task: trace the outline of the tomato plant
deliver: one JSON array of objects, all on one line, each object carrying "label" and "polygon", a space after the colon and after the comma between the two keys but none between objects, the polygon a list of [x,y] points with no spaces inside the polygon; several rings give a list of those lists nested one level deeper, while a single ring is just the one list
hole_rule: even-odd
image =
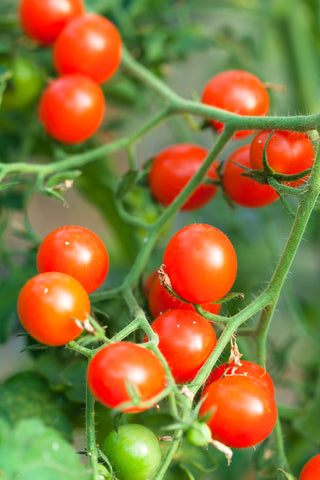
[{"label": "tomato plant", "polygon": [[20,0],[19,15],[21,25],[26,34],[41,44],[52,44],[67,24],[75,18],[84,14],[85,8],[82,0]]},{"label": "tomato plant", "polygon": [[320,454],[318,454],[311,458],[304,466],[300,474],[299,479],[300,480],[318,480],[320,477]]},{"label": "tomato plant", "polygon": [[178,231],[171,239],[165,249],[163,260],[165,266],[165,270],[169,277],[174,291],[185,300],[194,303],[204,303],[216,301],[229,292],[235,280],[237,269],[237,261],[235,252],[232,244],[226,235],[218,229],[210,225],[202,224],[191,224]]},{"label": "tomato plant", "polygon": [[39,119],[48,134],[58,141],[70,144],[74,144],[82,142],[91,137],[98,129],[103,119],[105,108],[105,103],[104,96],[99,86],[88,77],[78,74],[69,74],[52,81],[43,93],[40,100],[39,111]]},{"label": "tomato plant", "polygon": [[244,448],[256,445],[266,438],[274,428],[277,417],[277,409],[273,395],[267,389],[263,387],[261,382],[252,377],[241,375],[231,375],[220,378],[209,385],[204,391],[202,397],[204,400],[200,408],[200,415],[210,415],[206,422],[211,430],[213,438],[232,448]]},{"label": "tomato plant", "polygon": [[[193,176],[199,169],[209,152],[207,149],[193,144],[177,144],[168,147],[156,155],[152,163],[148,179],[151,192],[157,201],[165,206],[170,205]],[[181,207],[181,210],[190,210],[197,209],[205,205],[213,198],[217,191],[217,186],[202,183],[195,190]],[[216,170],[217,162],[214,162],[207,174],[207,178],[211,180],[218,180],[218,176]]]},{"label": "tomato plant", "polygon": [[191,381],[205,362],[216,345],[216,336],[214,330],[209,322],[195,312],[184,310],[170,310],[156,318],[150,326],[159,337],[159,348],[169,365],[171,372],[177,383],[183,383]]},{"label": "tomato plant", "polygon": [[82,329],[74,320],[85,321],[90,312],[90,302],[87,293],[79,282],[65,273],[55,272],[47,272],[38,275],[32,278],[24,285],[19,294],[17,307],[20,320],[26,331],[37,341],[47,345],[56,346],[66,344],[80,335]]},{"label": "tomato plant", "polygon": [[[218,74],[209,80],[204,89],[202,95],[202,100],[205,104],[240,115],[253,116],[262,116],[267,114],[269,107],[269,98],[268,93],[264,85],[256,76],[249,72],[240,70],[230,70]],[[219,134],[223,129],[223,124],[216,120],[211,120],[212,124]],[[252,130],[242,130],[235,133],[235,138],[239,138],[251,134]]]},{"label": "tomato plant", "polygon": [[233,202],[244,207],[253,208],[259,208],[270,204],[278,199],[278,194],[271,186],[267,185],[261,184],[250,178],[243,175],[247,171],[240,167],[251,168],[250,159],[250,147],[248,144],[237,149],[230,155],[225,164],[223,172],[223,187],[226,194]]},{"label": "tomato plant", "polygon": [[103,447],[104,452],[110,460],[116,476],[120,480],[146,480],[152,477],[159,467],[161,460],[161,451],[158,439],[151,430],[140,424],[128,424],[119,426],[117,431],[114,430],[109,433],[105,440]]},{"label": "tomato plant", "polygon": [[129,342],[120,342],[105,346],[96,353],[89,363],[87,375],[87,379],[90,390],[97,400],[109,408],[119,408],[126,412],[137,412],[150,408],[140,405],[129,407],[121,408],[121,404],[133,401],[128,390],[128,382],[138,396],[141,402],[149,401],[164,390],[166,383],[166,377],[164,368],[161,362],[155,354],[143,347]]},{"label": "tomato plant", "polygon": [[[196,312],[192,304],[181,301],[173,295],[169,293],[166,289],[161,283],[158,275],[156,270],[152,279],[149,286],[147,294],[148,301],[148,305],[150,312],[154,318],[165,312],[169,310],[178,309],[190,310]],[[205,310],[213,314],[218,314],[221,308],[221,304],[205,303],[200,306]]]},{"label": "tomato plant", "polygon": [[111,21],[99,15],[93,14],[86,14],[72,21],[62,32],[59,36],[55,44],[53,54],[54,63],[57,70],[60,74],[64,74],[79,73],[88,76],[96,82],[101,83],[109,79],[116,71],[120,65],[121,59],[122,42],[118,31]]},{"label": "tomato plant", "polygon": [[206,386],[224,376],[237,375],[242,375],[254,378],[262,383],[265,388],[267,388],[270,394],[274,395],[274,385],[272,379],[268,373],[264,368],[257,364],[246,360],[241,360],[241,364],[237,365],[233,362],[222,364],[215,368],[211,373],[206,382]]},{"label": "tomato plant", "polygon": [[62,272],[67,274],[75,278],[80,282],[88,293],[90,293],[98,288],[103,282],[107,276],[109,265],[109,258],[107,250],[101,239],[92,231],[86,228],[78,226],[64,226],[52,231],[41,243],[37,255],[37,266],[39,273],[51,271]]},{"label": "tomato plant", "polygon": [[[313,166],[315,154],[313,146],[307,134],[301,132],[283,131],[274,131],[271,136],[267,144],[266,153],[269,166],[277,173],[290,175],[299,173]],[[255,169],[263,169],[263,151],[271,131],[260,131],[255,136],[251,144],[250,151],[250,159],[251,167]],[[307,177],[294,181],[285,181],[284,183],[290,186],[294,187],[303,183]]]}]

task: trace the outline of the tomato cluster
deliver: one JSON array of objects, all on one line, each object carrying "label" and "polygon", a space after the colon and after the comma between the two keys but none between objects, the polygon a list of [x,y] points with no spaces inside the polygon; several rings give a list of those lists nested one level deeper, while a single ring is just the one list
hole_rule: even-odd
[{"label": "tomato cluster", "polygon": [[122,44],[121,38],[117,29],[108,19],[99,15],[86,13],[82,0],[22,0],[19,7],[20,21],[21,25],[26,34],[42,45],[53,45],[53,61],[56,69],[61,76],[50,83],[41,96],[39,108],[39,119],[47,133],[58,141],[69,144],[75,144],[85,141],[95,133],[101,124],[105,113],[105,99],[99,84],[107,80],[114,75],[120,65]]},{"label": "tomato cluster", "polygon": [[21,290],[18,300],[18,312],[21,323],[29,334],[38,341],[47,345],[57,346],[67,343],[79,336],[82,331],[81,322],[86,320],[90,312],[90,304],[88,293],[98,288],[104,281],[108,273],[109,261],[108,253],[105,246],[99,237],[91,230],[78,226],[66,226],[57,229],[52,232],[44,239],[39,248],[37,256],[37,266],[39,274],[28,281]]},{"label": "tomato cluster", "polygon": [[[165,247],[160,279],[157,271],[152,272],[145,286],[148,308],[153,321],[145,330],[158,339],[157,347],[146,338],[143,344],[104,338],[105,342],[88,355],[87,385],[94,398],[108,408],[127,413],[139,413],[152,407],[165,395],[167,386],[192,382],[215,350],[217,341],[215,330],[206,318],[214,318],[234,284],[237,272],[237,257],[233,244],[221,230],[209,224],[195,223],[182,228],[174,234]],[[26,34],[42,45],[52,45],[53,63],[60,77],[50,83],[42,95],[39,107],[39,118],[48,134],[58,141],[74,144],[84,141],[96,133],[105,115],[105,100],[100,85],[114,75],[121,62],[121,38],[115,26],[107,19],[98,15],[86,13],[82,0],[22,0],[20,4],[21,24]],[[155,155],[148,176],[148,184],[153,197],[165,208],[175,202],[183,190],[199,175],[199,181],[180,205],[180,210],[195,210],[208,204],[215,196],[220,185],[229,200],[244,207],[255,208],[266,206],[277,200],[280,193],[269,184],[271,176],[287,186],[298,187],[307,180],[315,155],[312,143],[305,133],[264,130],[256,133],[251,143],[236,148],[223,163],[215,158],[208,166],[210,151],[202,146],[189,143],[171,145]],[[103,284],[109,270],[109,255],[101,239],[90,230],[77,226],[66,226],[53,231],[41,243],[37,256],[38,274],[24,285],[18,299],[18,315],[26,331],[39,342],[52,346],[63,345],[76,339],[81,333],[90,313],[89,295]],[[221,365],[212,371],[205,384],[200,403],[199,418],[187,429],[186,436],[193,445],[203,446],[210,437],[230,448],[245,448],[253,446],[264,440],[274,428],[277,418],[273,381],[265,369],[251,362],[237,361]],[[103,448],[120,480],[145,480],[154,474],[161,461],[159,442],[149,430],[140,425],[122,425],[107,436]],[[203,91],[202,102],[232,115],[263,116],[268,113],[269,101],[267,90],[261,81],[249,72],[231,70],[217,75],[208,82]],[[319,460],[317,455],[307,463],[300,475],[300,480],[313,480],[319,473]],[[225,128],[223,122],[211,119],[211,124],[219,135]],[[234,140],[249,136],[253,131],[241,130],[232,135]],[[198,305],[205,311],[204,317],[200,315]],[[130,469],[124,467],[125,462],[130,462]]]}]

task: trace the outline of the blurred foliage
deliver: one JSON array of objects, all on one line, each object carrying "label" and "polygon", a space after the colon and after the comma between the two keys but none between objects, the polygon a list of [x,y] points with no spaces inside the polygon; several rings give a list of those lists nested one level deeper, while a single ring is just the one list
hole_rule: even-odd
[{"label": "blurred foliage", "polygon": [[[316,0],[153,0],[86,0],[87,9],[107,16],[117,25],[125,43],[135,57],[184,96],[199,98],[203,87],[209,78],[221,70],[241,68],[251,71],[270,83],[271,114],[311,113],[320,111],[319,79],[320,75],[320,2]],[[60,435],[70,440],[72,427],[84,424],[85,362],[62,349],[33,351],[34,370],[16,374],[4,381],[0,387],[0,469],[5,472],[5,479],[20,478],[24,480],[89,478],[71,448]],[[108,113],[98,138],[77,146],[67,147],[47,138],[37,120],[37,101],[46,78],[54,77],[50,49],[40,48],[22,34],[16,16],[17,0],[1,0],[0,5],[0,90],[4,100],[0,112],[0,162],[53,162],[67,155],[84,151],[132,131],[159,106],[154,94],[121,69],[103,88],[108,104]],[[305,461],[317,452],[320,443],[317,411],[320,399],[319,376],[320,285],[319,252],[320,222],[315,211],[274,319],[270,337],[267,365],[276,385],[289,463],[296,475]],[[228,207],[221,194],[199,212],[179,213],[164,233],[148,261],[149,272],[160,264],[164,246],[171,233],[187,223],[201,222],[214,224],[232,237],[239,261],[239,271],[234,290],[244,292],[246,300],[234,300],[223,307],[223,314],[233,314],[261,290],[261,286],[269,279],[290,230],[291,221],[279,203],[260,210]],[[119,181],[127,166],[127,158],[108,156],[98,160],[68,175],[83,198],[97,210],[110,231],[109,250],[111,261],[110,284],[115,287],[127,274],[144,239],[144,230],[128,224],[118,215],[119,196],[128,211],[151,223],[161,208],[151,199],[145,180],[137,182],[136,171]],[[0,342],[4,343],[21,328],[17,322],[16,303],[19,290],[26,280],[36,273],[35,256],[39,240],[28,221],[27,207],[36,190],[54,196],[65,177],[46,178],[40,186],[31,179],[12,176],[12,186],[0,190]],[[231,467],[226,468],[224,456],[209,447],[208,451],[183,444],[166,478],[184,480],[244,480],[274,478],[274,458],[272,440],[268,440],[254,450],[236,451]],[[209,128],[192,133],[185,122],[172,119],[166,125],[168,132],[156,133],[141,150],[146,156],[169,143],[190,140],[211,147],[214,135]],[[114,298],[99,305],[98,319],[112,336],[127,324],[128,312],[122,299]],[[98,441],[102,442],[114,421],[105,408],[98,406]],[[161,436],[161,427],[171,420],[153,412],[139,415],[139,421],[151,426],[155,416],[160,423],[153,428]],[[240,338],[239,343],[247,358],[254,359],[255,349],[250,339]],[[45,463],[35,470],[36,453],[40,446],[52,461],[49,468]],[[230,143],[222,154],[222,161],[238,144]],[[138,168],[147,163],[146,157],[137,157]],[[57,464],[65,466],[65,471],[56,470]],[[60,446],[54,452],[50,445]],[[123,421],[131,421],[128,414]]]}]

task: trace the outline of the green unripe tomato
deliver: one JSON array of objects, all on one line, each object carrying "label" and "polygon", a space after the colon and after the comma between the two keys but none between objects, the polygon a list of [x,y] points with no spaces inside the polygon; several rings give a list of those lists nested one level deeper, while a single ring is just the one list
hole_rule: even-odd
[{"label": "green unripe tomato", "polygon": [[110,462],[114,470],[116,477],[120,480],[150,480],[159,467],[161,460],[161,452],[159,442],[157,438],[152,431],[142,425],[133,424],[119,426],[118,432],[114,431],[110,432],[104,443],[103,450]]},{"label": "green unripe tomato", "polygon": [[10,63],[6,60],[0,62],[3,65],[9,68],[12,72],[12,76],[9,81],[5,90],[2,101],[2,107],[8,110],[20,110],[29,107],[38,97],[44,84],[44,72],[30,60],[21,56],[16,56]]},{"label": "green unripe tomato", "polygon": [[190,429],[186,431],[185,437],[192,445],[199,446],[203,446],[208,444],[212,437],[210,429],[206,423],[198,422],[194,422],[194,423]]}]

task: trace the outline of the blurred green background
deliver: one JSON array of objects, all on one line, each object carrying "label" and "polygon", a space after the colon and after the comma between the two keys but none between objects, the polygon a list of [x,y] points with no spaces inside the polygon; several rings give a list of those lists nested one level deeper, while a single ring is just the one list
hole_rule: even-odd
[{"label": "blurred green background", "polygon": [[[248,70],[270,85],[271,115],[288,115],[316,113],[320,107],[320,2],[316,0],[182,0],[86,0],[87,9],[105,15],[117,24],[127,48],[145,65],[162,78],[177,92],[186,98],[199,99],[205,83],[218,72],[236,68]],[[119,220],[114,203],[113,191],[121,174],[127,170],[127,157],[121,152],[111,158],[101,158],[83,169],[73,188],[63,195],[69,206],[39,192],[32,177],[13,177],[19,184],[0,192],[0,376],[4,383],[0,389],[0,414],[14,422],[40,413],[30,406],[47,394],[48,404],[60,414],[59,429],[71,440],[71,425],[81,428],[83,424],[83,406],[82,399],[85,366],[76,358],[62,358],[50,350],[20,353],[26,342],[25,337],[17,336],[21,331],[15,308],[18,292],[27,279],[36,273],[35,256],[38,243],[50,231],[64,224],[81,224],[97,232],[107,245],[112,260],[106,287],[118,286],[132,264],[145,234]],[[8,79],[0,113],[0,162],[51,162],[69,153],[81,152],[131,132],[160,108],[161,100],[121,69],[103,88],[107,102],[106,119],[96,138],[78,146],[66,147],[47,138],[37,120],[37,101],[46,79],[54,77],[50,49],[39,48],[22,34],[17,20],[15,0],[2,0],[0,4],[0,77]],[[318,410],[320,399],[319,355],[320,337],[320,294],[319,213],[315,211],[277,308],[269,337],[267,367],[275,382],[280,415],[283,422],[286,452],[293,471],[297,476],[304,462],[319,451],[320,425]],[[160,264],[164,247],[173,232],[188,223],[197,222],[209,223],[221,229],[232,239],[239,260],[238,275],[234,290],[244,292],[245,301],[234,301],[222,308],[225,315],[232,314],[257,295],[270,277],[290,231],[292,221],[279,203],[259,210],[229,207],[220,192],[209,205],[197,212],[178,214],[167,228],[151,255],[146,274]],[[255,449],[235,452],[231,466],[227,469],[224,457],[212,450],[198,449],[184,444],[167,479],[242,480],[277,478],[274,468],[273,441],[271,437]],[[138,164],[142,166],[163,147],[176,142],[194,142],[210,148],[216,136],[210,128],[193,131],[184,118],[174,117],[143,138],[137,149]],[[134,213],[148,220],[155,218],[160,209],[152,200],[146,186],[142,185],[130,194],[127,205]],[[122,303],[112,301],[104,306],[110,315],[110,331],[115,331],[128,320]],[[28,396],[28,390],[21,394],[21,405],[12,412],[11,401],[18,391],[7,384],[30,385],[38,394],[37,399]],[[168,419],[145,413],[140,420],[159,432],[159,425],[167,424]],[[254,347],[241,338],[238,343],[248,359],[254,360]],[[241,144],[249,142],[251,138],[230,143],[222,153],[221,160]],[[111,425],[107,412],[102,410],[99,435],[105,435],[103,424]],[[10,376],[27,368],[31,371],[12,380]],[[78,417],[74,413],[74,401],[81,412]]]}]

